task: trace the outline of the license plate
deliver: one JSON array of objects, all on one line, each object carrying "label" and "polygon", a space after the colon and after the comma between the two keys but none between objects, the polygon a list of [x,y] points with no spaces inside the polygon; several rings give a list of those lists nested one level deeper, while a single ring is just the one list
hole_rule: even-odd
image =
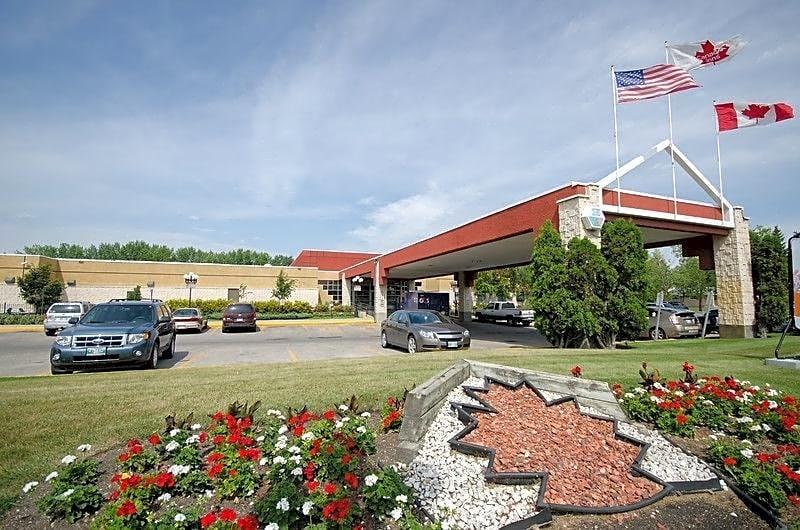
[{"label": "license plate", "polygon": [[101,356],[106,354],[107,347],[87,347],[86,350],[86,355],[89,356]]},{"label": "license plate", "polygon": [[451,341],[447,342],[447,347],[450,348],[457,348],[458,346],[458,342],[456,341]]},{"label": "license plate", "polygon": [[238,318],[237,317],[236,322],[242,322],[245,320],[242,318]]}]

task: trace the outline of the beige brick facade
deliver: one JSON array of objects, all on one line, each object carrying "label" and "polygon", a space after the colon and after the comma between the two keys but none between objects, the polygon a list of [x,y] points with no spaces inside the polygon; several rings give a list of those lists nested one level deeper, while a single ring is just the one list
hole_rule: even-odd
[{"label": "beige brick facade", "polygon": [[720,336],[724,338],[745,337],[752,338],[755,321],[754,293],[752,280],[751,257],[748,220],[744,216],[742,208],[738,207],[733,209],[734,227],[727,236],[714,236],[713,241],[717,289],[716,300],[719,310]]},{"label": "beige brick facade", "polygon": [[585,228],[581,219],[583,210],[588,206],[600,206],[600,190],[597,186],[591,185],[586,187],[586,194],[582,195],[577,195],[558,202],[559,221],[558,228],[562,241],[566,244],[572,239],[576,237],[586,237],[599,248],[601,241],[600,230],[592,231]]}]

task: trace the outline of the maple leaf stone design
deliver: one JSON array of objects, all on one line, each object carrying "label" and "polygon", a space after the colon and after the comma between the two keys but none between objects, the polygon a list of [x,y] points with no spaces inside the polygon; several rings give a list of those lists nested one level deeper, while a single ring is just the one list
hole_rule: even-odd
[{"label": "maple leaf stone design", "polygon": [[487,474],[517,478],[523,473],[545,476],[543,501],[548,507],[600,512],[626,506],[645,504],[649,500],[656,500],[665,491],[665,485],[643,475],[635,474],[633,468],[642,450],[642,445],[615,436],[613,421],[598,419],[581,414],[573,399],[549,406],[532,388],[524,386],[514,389],[491,382],[485,394],[472,394],[498,412],[483,412],[474,407],[467,407],[478,427],[450,442],[456,450],[465,445],[495,451]]},{"label": "maple leaf stone design", "polygon": [[701,44],[701,49],[695,53],[695,57],[700,60],[702,64],[715,63],[728,58],[729,45],[724,45],[719,48],[709,40]]},{"label": "maple leaf stone design", "polygon": [[743,115],[750,119],[755,119],[756,121],[761,118],[764,118],[771,108],[767,105],[749,104],[742,112]]}]

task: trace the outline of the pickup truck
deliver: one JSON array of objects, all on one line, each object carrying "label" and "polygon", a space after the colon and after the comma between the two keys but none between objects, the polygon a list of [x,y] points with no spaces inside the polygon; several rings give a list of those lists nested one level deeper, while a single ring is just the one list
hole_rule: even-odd
[{"label": "pickup truck", "polygon": [[513,302],[503,301],[491,303],[476,312],[475,316],[477,320],[482,322],[487,321],[495,322],[499,320],[504,320],[509,325],[514,325],[521,324],[524,326],[530,326],[534,319],[534,312],[531,310],[525,310],[517,308]]}]

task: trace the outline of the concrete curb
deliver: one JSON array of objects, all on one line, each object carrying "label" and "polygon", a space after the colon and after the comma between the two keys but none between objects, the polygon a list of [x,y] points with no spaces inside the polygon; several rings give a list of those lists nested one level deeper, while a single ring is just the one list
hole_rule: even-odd
[{"label": "concrete curb", "polygon": [[[282,320],[258,320],[257,325],[262,328],[294,327],[301,326],[358,326],[377,325],[372,318],[349,318],[347,319],[304,319]],[[31,332],[37,332],[44,333],[43,325],[39,324],[32,324],[30,325],[0,325],[0,334],[8,333]],[[221,321],[209,321],[208,325],[210,329],[221,329],[222,325]]]}]

